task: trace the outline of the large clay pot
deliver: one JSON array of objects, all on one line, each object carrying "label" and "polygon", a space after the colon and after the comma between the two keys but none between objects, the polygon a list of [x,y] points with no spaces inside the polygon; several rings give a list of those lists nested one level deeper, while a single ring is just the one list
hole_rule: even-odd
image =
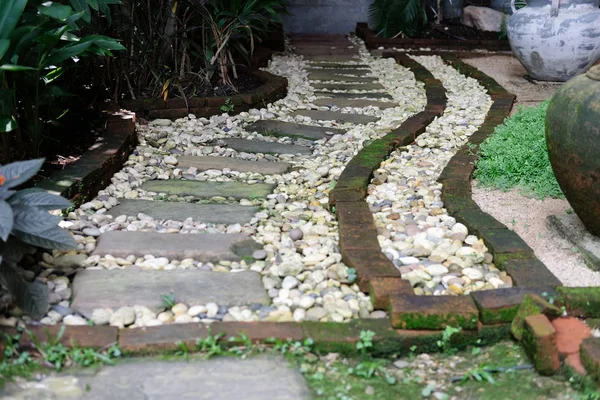
[{"label": "large clay pot", "polygon": [[595,66],[585,74],[579,76],[564,84],[552,97],[548,108],[546,120],[546,138],[551,165],[562,190],[573,209],[585,226],[593,235],[600,236],[600,66]]},{"label": "large clay pot", "polygon": [[527,0],[527,6],[518,10],[514,10],[514,0],[510,0],[514,13],[510,18],[507,25],[507,32],[511,48],[514,54],[521,62],[531,77],[538,80],[553,81],[566,81],[575,76],[584,72],[600,59],[600,9],[598,9],[599,0]]}]

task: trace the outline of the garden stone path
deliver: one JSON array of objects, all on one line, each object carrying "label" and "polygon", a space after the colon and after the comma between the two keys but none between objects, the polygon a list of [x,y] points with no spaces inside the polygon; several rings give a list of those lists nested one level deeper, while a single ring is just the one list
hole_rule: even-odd
[{"label": "garden stone path", "polygon": [[[349,76],[341,75],[336,72],[313,72],[309,73],[308,77],[310,81],[332,81],[362,83],[372,83],[377,81],[377,77],[369,77]],[[328,71],[327,69],[322,71]]]},{"label": "garden stone path", "polygon": [[275,185],[258,183],[254,184],[248,184],[236,182],[222,182],[206,181],[202,182],[196,181],[166,180],[156,180],[152,181],[146,181],[140,188],[149,192],[164,193],[169,195],[190,196],[201,198],[222,197],[240,199],[248,199],[263,198],[272,192]]},{"label": "garden stone path", "polygon": [[368,115],[344,113],[332,111],[306,110],[299,110],[289,114],[294,117],[298,116],[309,117],[314,120],[329,121],[336,121],[341,123],[366,124],[380,120],[378,117],[368,116]]},{"label": "garden stone path", "polygon": [[279,162],[253,161],[230,157],[198,156],[180,156],[178,159],[178,166],[181,168],[188,168],[193,167],[200,171],[229,169],[233,171],[258,173],[266,175],[277,174],[282,174],[290,170],[292,165],[288,163]]},{"label": "garden stone path", "polygon": [[308,155],[312,154],[310,147],[305,146],[285,144],[274,142],[270,142],[242,139],[229,139],[225,140],[227,147],[231,148],[239,152],[271,154],[301,154]]},{"label": "garden stone path", "polygon": [[392,96],[386,93],[382,92],[368,92],[360,93],[338,92],[316,91],[313,93],[317,96],[330,98],[351,99],[392,99]]},{"label": "garden stone path", "polygon": [[342,82],[337,82],[335,83],[313,83],[312,86],[316,89],[347,91],[348,90],[365,90],[367,91],[382,90],[386,89],[380,84],[378,83],[357,83],[357,84]]},{"label": "garden stone path", "polygon": [[108,210],[106,214],[111,215],[116,218],[121,215],[132,216],[137,216],[140,212],[157,220],[168,220],[183,221],[188,218],[192,218],[195,221],[209,222],[215,224],[243,224],[249,222],[260,209],[257,207],[223,204],[199,204],[180,202],[171,202],[140,200],[121,200],[119,205]]},{"label": "garden stone path", "polygon": [[[313,74],[315,75],[334,74],[335,78],[332,79],[335,79],[341,76],[347,75],[351,75],[357,77],[361,77],[371,72],[371,69],[354,68],[346,67],[344,68],[308,68],[306,69],[309,74],[309,79]],[[376,78],[368,78],[374,80]]]},{"label": "garden stone path", "polygon": [[160,312],[164,310],[160,294],[174,294],[179,302],[187,304],[205,304],[213,302],[219,305],[236,306],[253,304],[268,305],[271,300],[263,286],[260,273],[252,271],[233,273],[227,273],[207,271],[183,270],[142,271],[134,267],[123,270],[87,270],[77,274],[74,285],[72,308],[89,318],[95,308],[106,308],[117,309],[124,306],[138,305],[145,306],[156,312]]},{"label": "garden stone path", "polygon": [[93,254],[102,255],[110,254],[114,257],[125,257],[132,255],[143,257],[148,254],[152,254],[156,256],[179,260],[191,258],[204,262],[216,262],[220,260],[237,261],[244,257],[251,255],[257,245],[250,237],[245,234],[177,234],[149,232],[110,231],[101,235]]},{"label": "garden stone path", "polygon": [[299,137],[311,140],[315,140],[326,139],[335,134],[342,134],[346,131],[339,129],[329,128],[316,126],[304,125],[293,123],[274,120],[261,120],[245,128],[248,132],[256,132],[265,135],[280,137]]},{"label": "garden stone path", "polygon": [[167,361],[163,359],[129,359],[114,366],[104,366],[97,370],[88,369],[70,373],[52,374],[32,383],[9,383],[0,392],[1,397],[9,399],[76,399],[99,400],[168,400],[172,399],[225,400],[262,400],[266,399],[289,400],[304,400],[312,398],[310,391],[300,372],[290,367],[282,357],[270,356],[260,356],[242,360],[229,357],[222,357],[205,360],[198,360],[193,357],[188,361]]},{"label": "garden stone path", "polygon": [[337,99],[318,99],[312,102],[315,106],[323,106],[330,107],[335,106],[341,108],[348,107],[357,108],[361,108],[371,106],[377,107],[380,109],[394,108],[397,104],[390,102],[374,101],[370,100],[348,99],[343,99],[339,98]]}]

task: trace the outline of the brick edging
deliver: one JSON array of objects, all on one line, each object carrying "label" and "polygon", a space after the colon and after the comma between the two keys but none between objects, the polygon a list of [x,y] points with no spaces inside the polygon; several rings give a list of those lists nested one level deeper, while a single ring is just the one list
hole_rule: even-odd
[{"label": "brick edging", "polygon": [[247,93],[237,94],[232,96],[212,97],[195,97],[187,99],[171,99],[167,100],[159,99],[146,99],[121,101],[122,106],[134,112],[140,117],[151,119],[162,118],[174,119],[185,117],[190,114],[200,117],[208,118],[212,116],[222,114],[221,108],[229,98],[235,108],[233,112],[237,113],[254,108],[260,108],[264,105],[283,98],[287,95],[287,78],[275,75],[265,71],[255,70],[248,73],[264,83],[257,88]]},{"label": "brick edging", "polygon": [[60,195],[70,200],[77,206],[91,199],[110,182],[112,175],[119,171],[138,142],[135,126],[135,114],[127,110],[121,109],[117,103],[106,103],[99,106],[106,121],[104,132],[101,136],[101,142],[95,143],[92,149],[84,153],[81,158],[50,177],[39,182],[36,187],[47,190]]},{"label": "brick edging", "polygon": [[413,49],[417,49],[427,47],[437,50],[443,49],[456,50],[462,50],[483,49],[491,51],[511,51],[508,40],[463,40],[441,39],[424,39],[402,38],[381,38],[376,36],[376,33],[369,28],[367,23],[362,23],[358,22],[356,27],[355,34],[365,42],[367,49],[376,49],[381,46],[386,47],[393,47]]}]

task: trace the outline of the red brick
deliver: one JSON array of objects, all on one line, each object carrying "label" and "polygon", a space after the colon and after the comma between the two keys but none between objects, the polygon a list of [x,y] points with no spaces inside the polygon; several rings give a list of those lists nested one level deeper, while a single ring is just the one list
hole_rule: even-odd
[{"label": "red brick", "polygon": [[478,311],[473,299],[468,296],[428,296],[406,295],[395,295],[390,297],[390,317],[393,328],[404,329],[433,330],[444,329],[448,326],[461,327],[464,329],[476,329],[478,321]]},{"label": "red brick", "polygon": [[52,342],[57,339],[63,326],[65,327],[59,342],[66,347],[72,347],[74,346],[98,349],[108,347],[117,342],[118,328],[109,326],[73,326],[60,325],[46,326],[39,325],[35,326],[28,326],[21,336],[20,344],[27,347],[35,345],[34,337],[41,344]]},{"label": "red brick", "polygon": [[581,375],[587,375],[585,368],[582,363],[580,355],[580,354],[579,350],[578,352],[570,354],[569,354],[565,360],[565,363],[571,367],[576,372]]},{"label": "red brick", "polygon": [[560,363],[558,350],[556,346],[556,332],[549,319],[544,314],[538,314],[529,316],[525,318],[525,330],[523,338],[524,346],[536,369],[540,374],[547,375],[553,375],[560,367]]},{"label": "red brick", "polygon": [[301,323],[287,322],[215,322],[209,326],[213,334],[225,333],[224,340],[234,337],[240,337],[241,334],[246,334],[251,341],[260,343],[272,338],[281,340],[285,340],[289,339],[297,341],[303,339],[303,331]]},{"label": "red brick", "polygon": [[170,109],[154,109],[148,111],[148,116],[149,120],[161,118],[170,119],[175,119],[184,117],[188,115],[189,113],[187,108],[179,108],[177,109],[174,108]]},{"label": "red brick", "polygon": [[119,330],[119,345],[124,352],[131,353],[153,353],[159,351],[170,351],[179,349],[179,343],[182,343],[190,349],[193,349],[199,339],[208,338],[209,332],[205,324],[196,324],[172,324],[160,326],[124,329]]},{"label": "red brick", "polygon": [[563,318],[557,318],[552,321],[552,324],[556,332],[557,347],[560,355],[564,356],[580,352],[580,347],[584,339],[591,337],[591,329],[582,321],[573,317],[565,317]]},{"label": "red brick", "polygon": [[414,289],[408,281],[399,276],[395,277],[375,277],[369,280],[369,292],[375,309],[382,310],[387,310],[389,307],[389,302],[390,296],[399,295],[414,295]]}]

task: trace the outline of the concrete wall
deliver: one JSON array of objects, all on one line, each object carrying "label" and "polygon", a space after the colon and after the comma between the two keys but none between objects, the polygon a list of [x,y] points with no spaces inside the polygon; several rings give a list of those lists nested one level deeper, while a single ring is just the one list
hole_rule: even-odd
[{"label": "concrete wall", "polygon": [[290,0],[289,5],[289,10],[292,15],[284,18],[284,28],[286,32],[293,33],[313,33],[346,34],[354,31],[357,22],[367,22],[368,18],[368,9],[373,0]]}]

